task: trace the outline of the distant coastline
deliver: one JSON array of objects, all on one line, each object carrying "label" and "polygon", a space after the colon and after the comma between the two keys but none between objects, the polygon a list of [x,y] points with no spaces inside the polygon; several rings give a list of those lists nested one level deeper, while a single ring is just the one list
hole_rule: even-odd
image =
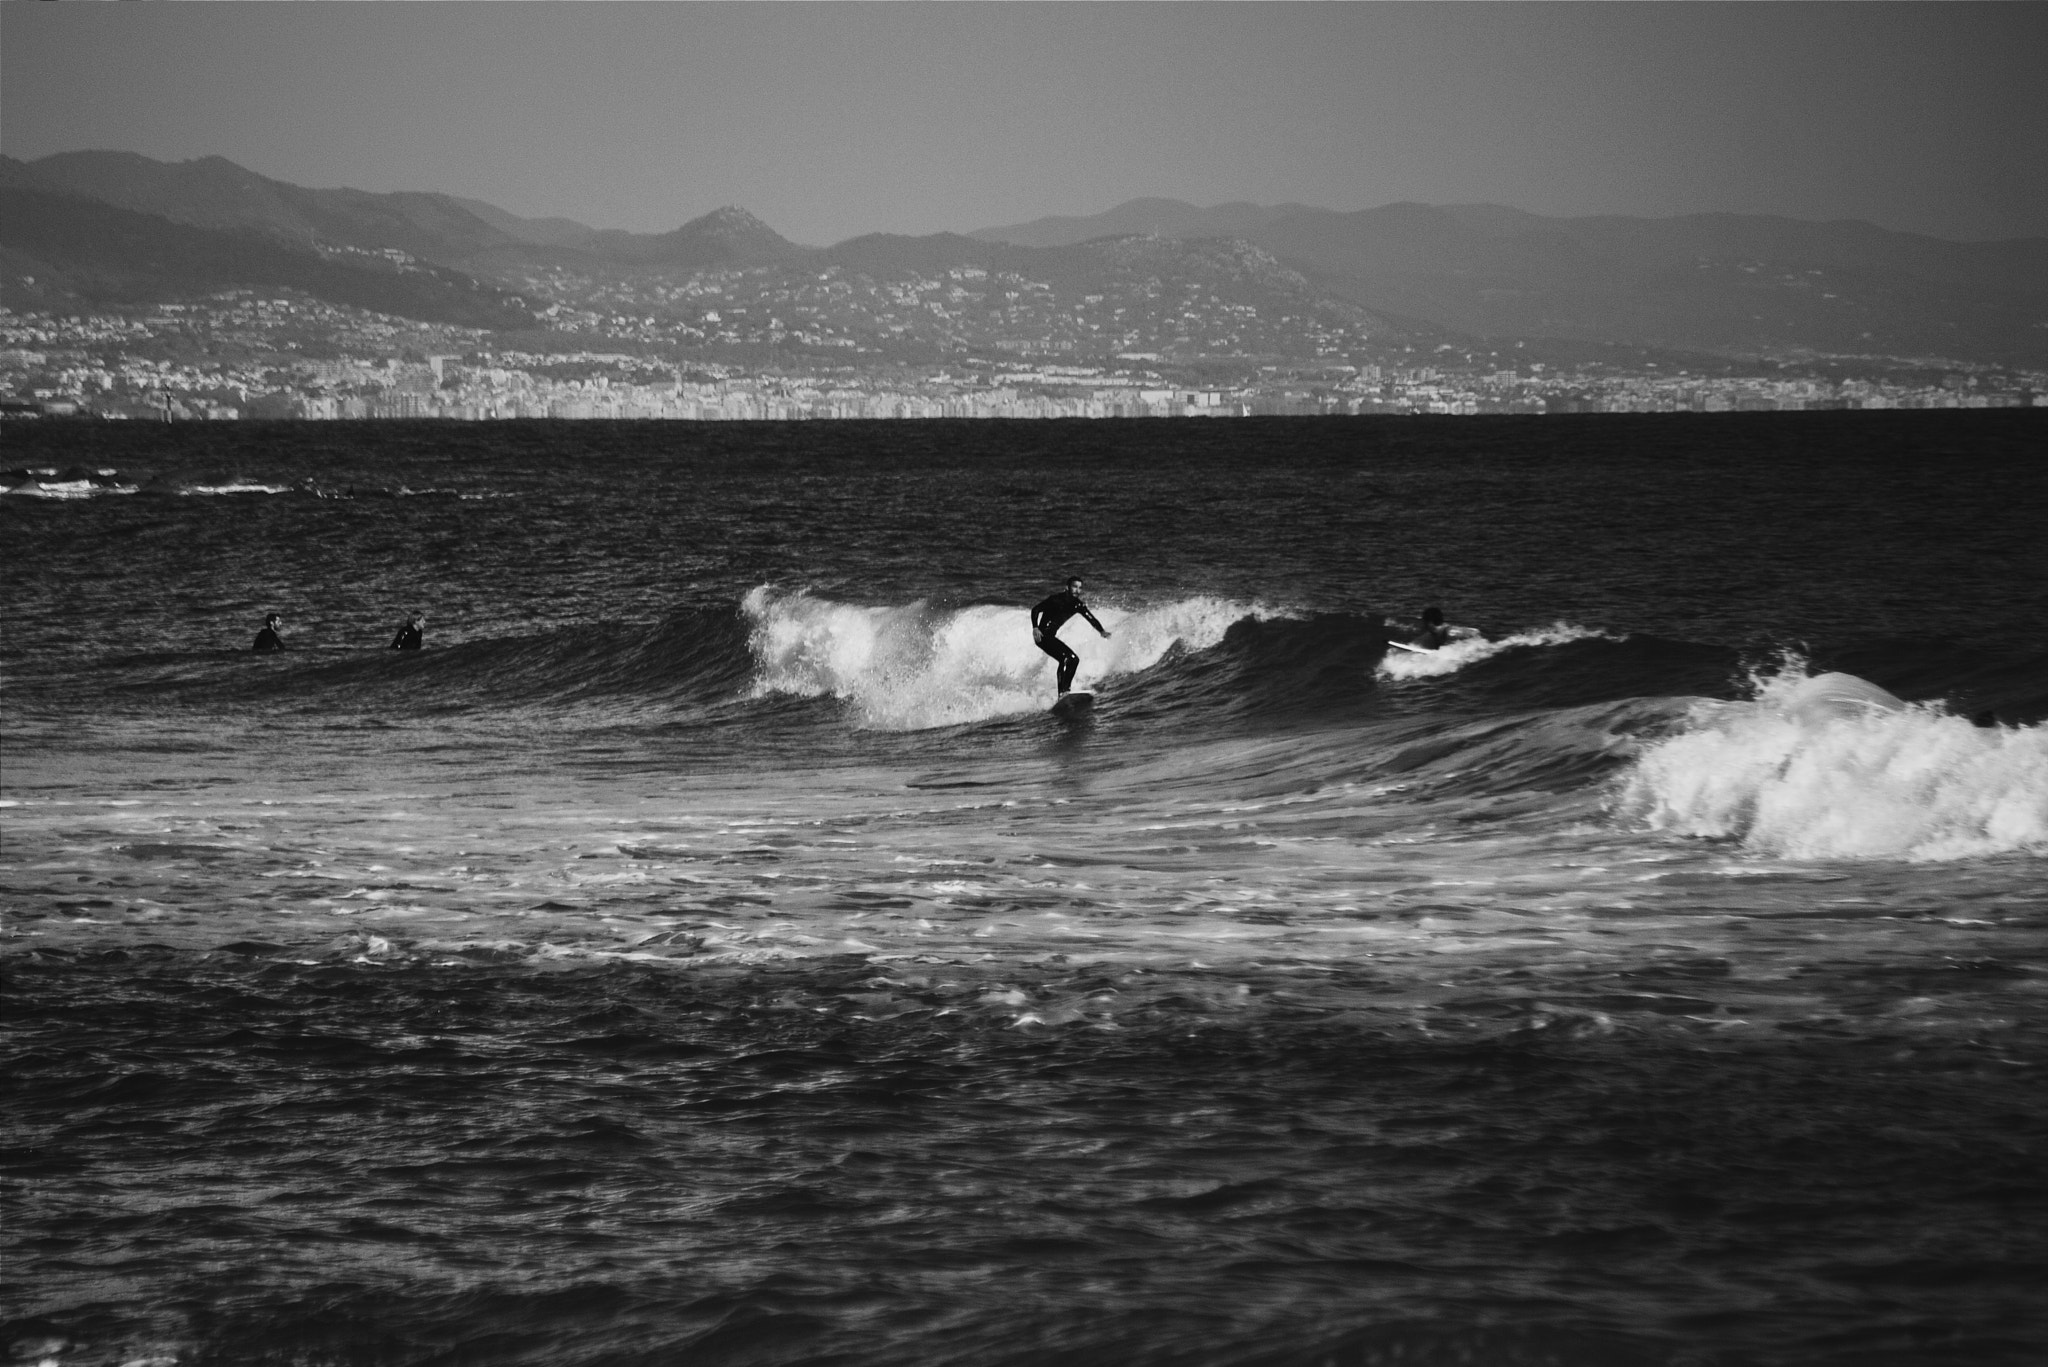
[{"label": "distant coastline", "polygon": [[[330,307],[286,300],[223,299],[153,311],[75,316],[0,312],[0,419],[83,417],[149,420],[301,419],[643,419],[697,421],[840,419],[1230,418],[1247,416],[1769,412],[1827,410],[1990,409],[2048,407],[2048,374],[1982,365],[1903,361],[1877,372],[1818,361],[1802,366],[1637,369],[1621,361],[1492,368],[1457,363],[1270,365],[1219,380],[1200,373],[1218,367],[1132,360],[1097,366],[979,357],[935,367],[750,367],[599,350],[498,351],[487,336],[378,319],[385,334],[309,358],[279,340],[251,345],[257,333],[328,325],[330,338],[357,323]],[[244,358],[222,358],[221,337],[240,337]]]},{"label": "distant coastline", "polygon": [[1933,385],[1912,388],[1864,382],[1829,385],[1807,380],[1660,383],[1635,377],[1577,380],[1553,391],[1528,383],[1469,388],[1441,382],[1369,381],[1225,391],[1057,384],[979,386],[953,376],[935,376],[916,386],[875,386],[747,376],[719,382],[591,387],[538,383],[521,371],[504,387],[447,391],[408,387],[403,373],[388,389],[368,396],[273,390],[235,401],[169,390],[106,403],[81,394],[0,402],[0,420],[81,419],[157,421],[336,420],[659,420],[684,422],[965,419],[1220,419],[1277,416],[1449,416],[1595,414],[1689,414],[1864,410],[1967,410],[2048,408],[2048,386],[2016,391]]},{"label": "distant coastline", "polygon": [[167,164],[129,153],[87,152],[0,164],[0,398],[19,412],[153,418],[627,418],[1212,417],[1268,414],[1686,412],[2037,406],[2048,392],[2048,241],[1959,242],[1847,223],[1726,214],[1672,218],[1546,217],[1502,206],[1395,204],[1349,213],[1306,207],[1134,200],[1100,215],[922,236],[868,235],[820,249],[792,243],[749,212],[728,205],[659,235],[593,229],[569,219],[526,220],[474,199],[310,189],[264,178],[218,156]]}]

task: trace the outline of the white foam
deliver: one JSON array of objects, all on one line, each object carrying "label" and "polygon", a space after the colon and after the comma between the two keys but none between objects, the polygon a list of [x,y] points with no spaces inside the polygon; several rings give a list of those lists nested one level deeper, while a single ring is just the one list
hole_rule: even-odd
[{"label": "white foam", "polygon": [[[756,659],[755,692],[838,697],[855,704],[863,725],[884,730],[926,729],[1043,710],[1055,700],[1054,662],[1033,644],[1026,607],[989,605],[939,610],[922,602],[869,608],[761,586],[748,594],[741,607],[752,625],[750,644]],[[1083,688],[1154,665],[1177,643],[1196,650],[1215,645],[1235,621],[1269,615],[1258,606],[1199,596],[1149,608],[1125,609],[1098,603],[1093,608],[1112,636],[1102,640],[1084,622],[1062,634],[1082,660],[1075,687]]]},{"label": "white foam", "polygon": [[10,488],[0,490],[0,494],[12,496],[63,500],[82,499],[105,495],[132,494],[138,490],[136,485],[106,485],[87,480],[68,481],[34,481]]},{"label": "white foam", "polygon": [[1451,641],[1436,650],[1425,652],[1390,649],[1377,668],[1379,675],[1393,680],[1404,681],[1444,676],[1512,648],[1553,646],[1586,639],[1622,639],[1596,629],[1581,627],[1560,621],[1548,627],[1528,629],[1496,640],[1475,636]]},{"label": "white foam", "polygon": [[226,484],[218,485],[192,485],[177,490],[183,496],[221,496],[251,494],[284,494],[294,492],[293,486],[274,486],[251,482],[237,481]]},{"label": "white foam", "polygon": [[1755,701],[1697,705],[1683,733],[1647,747],[1626,778],[1618,805],[1621,813],[1659,831],[1739,841],[1752,851],[1792,858],[1945,861],[2002,853],[2048,853],[2048,728],[1982,728],[1926,705],[1829,711],[1799,705],[1814,692],[1803,672],[1790,671],[1764,683]]}]

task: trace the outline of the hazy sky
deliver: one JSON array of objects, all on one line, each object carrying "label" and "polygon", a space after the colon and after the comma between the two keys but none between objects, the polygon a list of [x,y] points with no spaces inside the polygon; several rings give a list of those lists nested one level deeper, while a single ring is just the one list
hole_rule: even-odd
[{"label": "hazy sky", "polygon": [[437,190],[484,199],[524,216],[565,215],[599,226],[662,231],[726,203],[750,209],[788,237],[817,245],[872,231],[925,233],[1100,211],[1135,196],[1364,208],[1396,200],[1503,203],[1550,214],[1734,211],[1867,219],[1889,227],[1964,238],[2048,236],[2048,4],[1156,4],[190,3],[141,5],[0,3],[0,149],[21,159],[82,148],[126,149],[169,161],[219,154],[268,176],[304,185]]}]

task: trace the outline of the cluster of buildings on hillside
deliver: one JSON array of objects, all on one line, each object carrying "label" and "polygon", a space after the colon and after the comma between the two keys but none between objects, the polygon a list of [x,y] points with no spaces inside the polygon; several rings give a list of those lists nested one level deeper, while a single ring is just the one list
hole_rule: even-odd
[{"label": "cluster of buildings on hillside", "polygon": [[1318,360],[1242,366],[1225,382],[1153,354],[1131,353],[1103,366],[989,355],[944,366],[770,368],[669,360],[637,350],[498,350],[487,334],[335,310],[321,318],[290,302],[231,295],[211,310],[175,305],[144,314],[81,317],[0,313],[0,400],[11,413],[169,419],[660,419],[710,421],[872,418],[1224,417],[1269,414],[1443,414],[2023,407],[2048,404],[2048,373],[1958,367],[1911,377],[1838,379],[1618,372],[1609,367],[1524,365],[1490,370],[1447,364],[1353,364]]},{"label": "cluster of buildings on hillside", "polygon": [[1138,263],[1126,263],[1088,285],[1059,287],[1012,272],[964,265],[929,274],[902,268],[879,278],[834,265],[819,271],[740,269],[699,271],[685,280],[600,280],[558,268],[533,272],[523,283],[531,296],[554,300],[543,312],[550,330],[564,336],[703,348],[794,346],[870,357],[918,350],[1100,357],[1131,349],[1164,349],[1191,355],[1337,356],[1366,343],[1366,331],[1353,313],[1313,299],[1301,279],[1248,247],[1249,259],[1231,259],[1205,279],[1169,278]]}]

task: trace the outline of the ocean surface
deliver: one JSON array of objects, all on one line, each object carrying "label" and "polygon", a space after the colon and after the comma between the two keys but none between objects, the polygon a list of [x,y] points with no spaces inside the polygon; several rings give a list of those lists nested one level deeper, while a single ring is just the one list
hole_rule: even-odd
[{"label": "ocean surface", "polygon": [[[0,466],[44,473],[0,498],[6,588],[0,752],[0,949],[6,1030],[0,1347],[12,1362],[87,1367],[740,1364],[1209,1367],[2039,1364],[2048,1348],[2048,420],[2029,412],[1075,423],[6,425]],[[1069,622],[1094,712],[1063,720],[1025,613],[1073,572],[1112,636]],[[1429,656],[1389,648],[1388,632],[1431,603],[1483,634]],[[1877,684],[1906,706],[1809,705],[1837,671]],[[427,615],[424,650],[387,648],[408,611]],[[285,652],[250,653],[265,613],[282,614]]]}]

